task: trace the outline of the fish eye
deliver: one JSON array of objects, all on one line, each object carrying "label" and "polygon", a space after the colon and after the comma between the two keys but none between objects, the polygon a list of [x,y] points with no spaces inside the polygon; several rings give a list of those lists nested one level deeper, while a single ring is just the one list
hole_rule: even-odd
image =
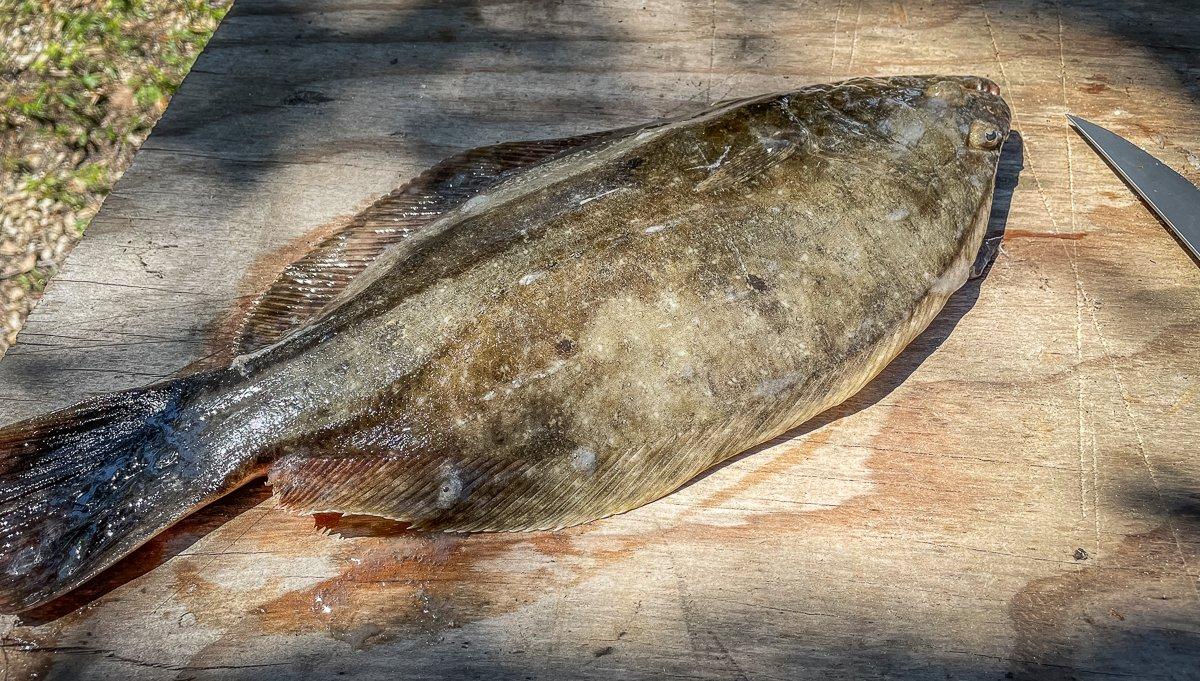
[{"label": "fish eye", "polygon": [[993,125],[981,120],[977,120],[972,123],[968,136],[968,143],[970,147],[987,150],[993,150],[999,147],[1003,141],[1004,137],[1003,133]]}]

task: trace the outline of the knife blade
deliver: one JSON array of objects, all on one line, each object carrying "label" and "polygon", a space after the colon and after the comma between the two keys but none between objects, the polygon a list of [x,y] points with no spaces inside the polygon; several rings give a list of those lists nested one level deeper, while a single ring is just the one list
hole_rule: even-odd
[{"label": "knife blade", "polygon": [[1096,152],[1101,155],[1121,178],[1134,190],[1179,239],[1195,259],[1200,262],[1200,190],[1175,171],[1147,152],[1117,134],[1077,116],[1067,114],[1068,120]]}]

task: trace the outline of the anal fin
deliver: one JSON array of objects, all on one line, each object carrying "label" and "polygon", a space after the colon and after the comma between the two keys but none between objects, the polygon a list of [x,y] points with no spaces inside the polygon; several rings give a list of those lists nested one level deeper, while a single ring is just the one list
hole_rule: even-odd
[{"label": "anal fin", "polygon": [[449,457],[428,455],[370,454],[359,452],[348,456],[284,457],[269,470],[268,482],[281,507],[292,512],[308,514],[330,512],[381,517],[407,523],[414,529],[446,531],[459,531],[465,529],[459,503],[481,484],[487,484],[483,465],[472,466],[465,462],[451,464]]}]

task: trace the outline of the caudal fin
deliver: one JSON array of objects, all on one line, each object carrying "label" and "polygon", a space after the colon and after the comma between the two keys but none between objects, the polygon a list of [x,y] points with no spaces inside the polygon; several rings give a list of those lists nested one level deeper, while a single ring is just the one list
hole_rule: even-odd
[{"label": "caudal fin", "polygon": [[206,451],[205,436],[184,413],[188,404],[212,381],[213,374],[201,374],[148,387],[102,396],[67,409],[0,429],[0,612],[11,613],[28,610],[78,586],[196,508],[229,490],[239,472],[227,461],[217,461]]}]

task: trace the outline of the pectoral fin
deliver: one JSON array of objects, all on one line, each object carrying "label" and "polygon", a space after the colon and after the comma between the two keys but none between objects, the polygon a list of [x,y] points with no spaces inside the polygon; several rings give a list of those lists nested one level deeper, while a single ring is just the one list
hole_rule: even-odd
[{"label": "pectoral fin", "polygon": [[708,175],[699,181],[695,186],[696,192],[711,192],[729,189],[758,176],[789,158],[801,148],[800,142],[789,137],[761,137],[755,142],[745,145],[730,154],[726,149],[727,157],[723,156],[711,163],[697,168],[708,171]]}]

